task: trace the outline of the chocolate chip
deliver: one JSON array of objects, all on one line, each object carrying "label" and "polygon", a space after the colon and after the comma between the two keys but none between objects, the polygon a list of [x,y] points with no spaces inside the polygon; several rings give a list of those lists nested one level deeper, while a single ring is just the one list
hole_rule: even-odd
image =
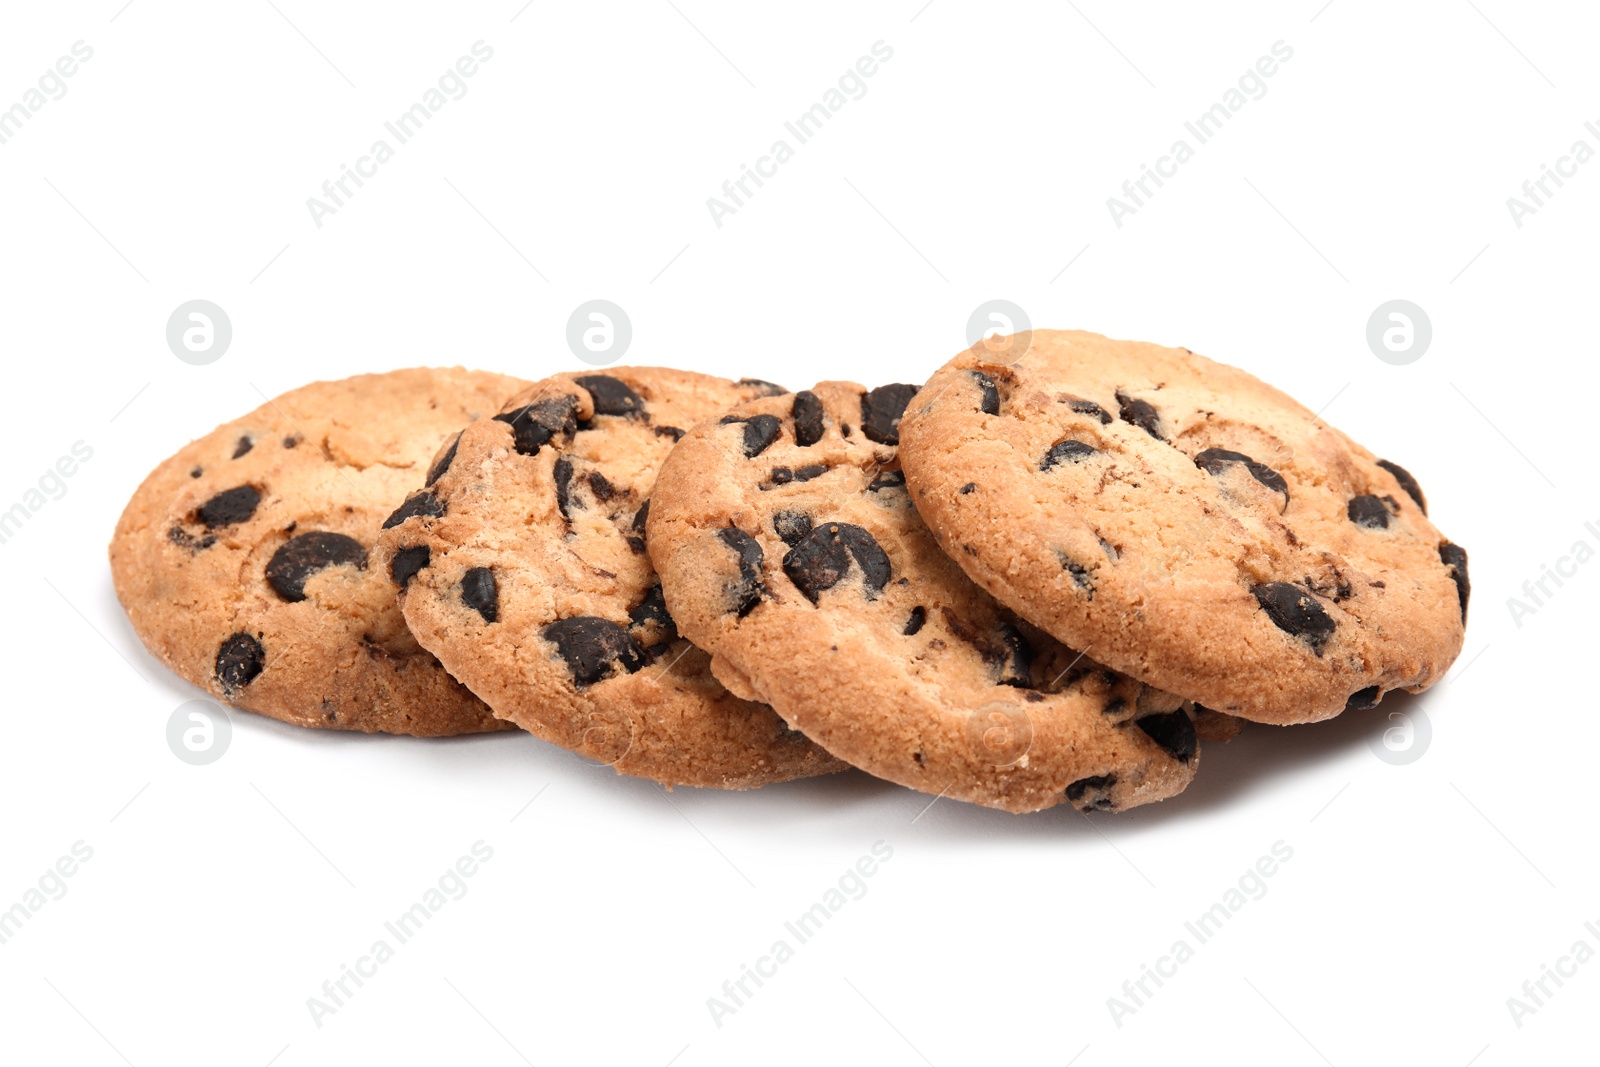
[{"label": "chocolate chip", "polygon": [[748,458],[752,458],[762,453],[776,440],[782,429],[781,420],[775,416],[762,414],[753,416],[746,420],[739,420],[744,422],[743,439],[743,453]]},{"label": "chocolate chip", "polygon": [[[570,484],[575,470],[569,458],[564,456],[557,459],[553,468],[553,480],[557,504],[562,517],[570,523],[570,508],[574,502],[570,493]],[[575,505],[581,509],[586,507],[580,499]]]},{"label": "chocolate chip", "polygon": [[648,658],[633,637],[619,625],[606,619],[589,616],[579,616],[554,622],[543,629],[543,637],[555,645],[558,653],[565,662],[576,686],[580,689],[611,676],[613,664],[630,674],[636,672],[647,664]]},{"label": "chocolate chip", "polygon": [[199,479],[203,474],[203,467],[197,466],[191,469],[190,474],[191,478]]},{"label": "chocolate chip", "polygon": [[970,482],[962,486],[958,492],[962,495],[967,495],[975,491],[977,487],[976,483]]},{"label": "chocolate chip", "polygon": [[1058,549],[1056,554],[1063,568],[1069,572],[1078,587],[1088,593],[1089,599],[1093,600],[1094,584],[1090,568],[1072,559],[1064,552]]},{"label": "chocolate chip", "polygon": [[869,440],[885,444],[898,444],[899,424],[906,407],[919,390],[918,386],[901,383],[879,386],[861,397],[862,429]]},{"label": "chocolate chip", "polygon": [[816,605],[821,592],[834,586],[847,575],[852,557],[862,571],[865,596],[870,600],[875,599],[890,577],[891,567],[889,559],[872,535],[859,526],[843,523],[830,523],[812,530],[785,555],[782,566],[792,583]]},{"label": "chocolate chip", "polygon": [[639,603],[630,610],[631,631],[638,632],[639,643],[646,652],[653,655],[677,638],[675,622],[667,609],[661,584],[657,581]]},{"label": "chocolate chip", "polygon": [[1041,461],[1040,470],[1046,471],[1057,465],[1067,463],[1076,463],[1097,454],[1098,450],[1087,444],[1076,440],[1069,439],[1058,442],[1050,448]]},{"label": "chocolate chip", "polygon": [[621,380],[605,375],[585,375],[572,380],[589,392],[593,401],[595,415],[605,415],[629,417],[644,413],[644,399]]},{"label": "chocolate chip", "polygon": [[429,546],[424,545],[399,548],[392,557],[390,568],[391,577],[397,586],[405,588],[418,572],[429,565],[431,553]]},{"label": "chocolate chip", "polygon": [[804,447],[812,446],[820,440],[824,432],[824,409],[820,398],[814,393],[807,390],[795,394],[791,414],[795,429],[795,437],[797,445]]},{"label": "chocolate chip", "polygon": [[737,384],[749,388],[755,388],[760,391],[760,395],[766,397],[782,395],[790,391],[784,387],[768,381],[748,377],[739,379]]},{"label": "chocolate chip", "polygon": [[228,637],[220,647],[215,660],[214,676],[226,691],[233,692],[249,684],[261,673],[265,665],[265,655],[263,647],[255,637],[245,632],[236,632]]},{"label": "chocolate chip", "polygon": [[867,486],[867,491],[876,493],[888,489],[903,488],[907,482],[904,473],[900,471],[880,471]]},{"label": "chocolate chip", "polygon": [[435,461],[427,473],[425,485],[431,486],[448,471],[457,453],[461,435],[459,431],[452,439],[450,445]]},{"label": "chocolate chip", "polygon": [[1256,586],[1252,591],[1259,604],[1274,624],[1287,633],[1304,639],[1320,657],[1323,647],[1336,628],[1336,623],[1310,594],[1291,584],[1282,582],[1273,582]]},{"label": "chocolate chip", "polygon": [[852,428],[848,422],[840,425],[841,436],[848,439],[852,436]]},{"label": "chocolate chip", "polygon": [[282,442],[284,449],[293,449],[299,444],[300,438],[293,436],[286,436]]},{"label": "chocolate chip", "polygon": [[980,405],[980,412],[989,415],[999,415],[1000,399],[996,384],[992,378],[983,372],[972,370],[968,371],[981,390]]},{"label": "chocolate chip", "polygon": [[1000,675],[997,684],[1026,689],[1033,688],[1030,673],[1032,651],[1023,634],[1013,625],[1005,624],[1001,632],[1001,641],[1004,650]]},{"label": "chocolate chip", "polygon": [[1113,810],[1113,801],[1110,793],[1117,780],[1114,774],[1088,776],[1066,786],[1065,794],[1068,801],[1083,811],[1095,810],[1106,811]]},{"label": "chocolate chip", "polygon": [[675,443],[681,440],[685,435],[686,431],[673,426],[659,426],[654,428],[654,432],[656,436],[671,437]]},{"label": "chocolate chip", "polygon": [[1412,498],[1424,515],[1427,515],[1427,506],[1425,498],[1420,486],[1412,475],[1406,470],[1398,465],[1387,460],[1377,460],[1378,466],[1392,474],[1403,489]]},{"label": "chocolate chip", "polygon": [[804,512],[793,510],[785,510],[777,513],[773,519],[774,530],[783,541],[792,546],[796,544],[812,531],[812,519]]},{"label": "chocolate chip", "polygon": [[1467,553],[1462,547],[1443,540],[1438,547],[1439,557],[1448,569],[1457,588],[1461,611],[1462,622],[1465,623],[1470,592]]},{"label": "chocolate chip", "polygon": [[324,531],[312,531],[295,536],[280,546],[266,565],[265,576],[268,583],[283,600],[292,603],[305,600],[304,583],[314,574],[329,566],[352,565],[363,570],[366,563],[366,551],[359,542],[347,535]]},{"label": "chocolate chip", "polygon": [[515,410],[495,415],[494,419],[511,425],[514,432],[514,450],[520,454],[534,456],[557,435],[569,440],[577,430],[576,417],[576,399],[571,394],[533,402]]},{"label": "chocolate chip", "polygon": [[799,468],[794,471],[795,480],[799,482],[805,482],[816,479],[826,473],[828,469],[824,464],[811,464]]},{"label": "chocolate chip", "polygon": [[485,623],[494,623],[498,617],[498,585],[491,567],[477,567],[467,570],[463,576],[460,586],[462,603],[479,613]]},{"label": "chocolate chip", "polygon": [[1290,497],[1285,479],[1276,471],[1242,453],[1224,449],[1210,448],[1202,451],[1193,458],[1198,467],[1215,476],[1220,475],[1230,462],[1242,464],[1257,481],[1282,497],[1280,512],[1287,508]]},{"label": "chocolate chip", "polygon": [[1112,417],[1105,409],[1095,402],[1089,400],[1077,398],[1069,398],[1067,402],[1071,410],[1076,413],[1090,416],[1098,419],[1103,425],[1107,425],[1112,421]]},{"label": "chocolate chip", "polygon": [[784,485],[793,482],[794,478],[794,472],[791,468],[784,466],[772,468],[769,474],[769,482],[773,485]]},{"label": "chocolate chip", "polygon": [[1388,527],[1390,514],[1383,500],[1373,495],[1359,495],[1348,501],[1347,512],[1348,519],[1357,525],[1371,529],[1383,529]]},{"label": "chocolate chip", "polygon": [[440,517],[446,513],[446,506],[436,495],[426,489],[410,495],[382,524],[383,529],[393,528],[413,516]]},{"label": "chocolate chip", "polygon": [[189,533],[180,526],[174,526],[168,529],[168,540],[177,545],[192,551],[197,551],[209,548],[215,544],[216,539],[215,535],[208,533],[201,537],[197,537]]},{"label": "chocolate chip", "polygon": [[723,543],[734,550],[738,557],[739,571],[737,580],[725,583],[723,591],[726,612],[735,613],[742,619],[758,605],[766,591],[762,576],[764,553],[759,543],[747,533],[735,527],[727,527],[718,532]]},{"label": "chocolate chip", "polygon": [[646,536],[650,502],[648,497],[635,514],[630,526],[631,533],[628,539],[629,546],[636,552],[644,552],[646,548]]},{"label": "chocolate chip", "polygon": [[243,456],[252,450],[254,443],[252,439],[248,436],[241,436],[237,441],[231,458],[237,459]]},{"label": "chocolate chip", "polygon": [[913,609],[903,630],[903,635],[909,636],[917,634],[923,627],[926,621],[926,609],[920,605]]},{"label": "chocolate chip", "polygon": [[1377,706],[1383,693],[1380,685],[1374,685],[1354,692],[1350,695],[1344,710],[1368,710]]},{"label": "chocolate chip", "polygon": [[1147,401],[1129,396],[1119,389],[1115,394],[1120,407],[1120,416],[1122,420],[1143,429],[1151,436],[1162,441],[1166,440],[1161,431],[1160,415],[1156,408]]},{"label": "chocolate chip", "polygon": [[1172,757],[1182,763],[1188,763],[1198,752],[1198,741],[1193,722],[1182,708],[1169,713],[1149,715],[1135,720],[1134,724]]},{"label": "chocolate chip", "polygon": [[605,504],[622,492],[615,488],[603,474],[598,471],[588,473],[587,479],[597,501]]},{"label": "chocolate chip", "polygon": [[261,492],[253,486],[244,485],[218,493],[201,505],[196,512],[196,517],[208,530],[244,522],[252,517],[261,499]]}]

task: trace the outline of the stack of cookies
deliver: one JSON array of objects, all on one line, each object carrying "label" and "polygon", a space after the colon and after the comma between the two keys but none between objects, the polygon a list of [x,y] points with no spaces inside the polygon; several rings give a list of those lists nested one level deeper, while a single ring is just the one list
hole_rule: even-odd
[{"label": "stack of cookies", "polygon": [[1469,589],[1466,554],[1429,523],[1423,491],[1402,467],[1372,455],[1287,396],[1240,371],[1187,352],[1075,332],[1036,331],[985,340],[941,367],[924,386],[825,382],[795,394],[771,383],[644,367],[556,375],[535,384],[463,370],[405,370],[302,387],[191,444],[152,472],[127,506],[110,549],[117,594],[146,645],[178,673],[231,705],[307,726],[439,736],[516,727],[628,774],[670,785],[746,788],[854,767],[910,788],[1020,813],[1068,803],[1084,810],[1121,810],[1178,794],[1197,771],[1200,743],[1229,739],[1244,721],[1302,724],[1373,706],[1390,690],[1422,691],[1441,678],[1462,647]]}]

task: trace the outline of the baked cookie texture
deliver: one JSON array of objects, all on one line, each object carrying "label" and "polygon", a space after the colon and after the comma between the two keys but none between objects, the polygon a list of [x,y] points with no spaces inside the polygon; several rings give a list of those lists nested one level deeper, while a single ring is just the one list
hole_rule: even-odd
[{"label": "baked cookie texture", "polygon": [[1392,688],[1418,692],[1439,681],[1462,647],[1470,588],[1466,554],[1428,521],[1423,490],[1406,470],[1367,451],[1288,396],[1241,371],[1187,351],[1073,331],[1037,331],[981,342],[942,367],[906,407],[900,455],[917,507],[947,552],[976,583],[1053,636],[1138,679],[1233,716],[1278,724],[1324,720],[1349,707],[1370,707]]},{"label": "baked cookie texture", "polygon": [[439,456],[427,488],[409,497],[388,520],[375,557],[416,638],[502,717],[549,741],[629,774],[668,784],[737,789],[842,770],[844,765],[792,729],[767,706],[733,695],[710,673],[708,656],[679,635],[646,550],[646,521],[658,468],[687,428],[780,387],[748,379],[738,383],[689,372],[646,368],[607,368],[604,374],[560,374],[532,385],[491,418],[470,424]]},{"label": "baked cookie texture", "polygon": [[[1194,709],[1185,700],[1115,673],[1016,618],[971,581],[944,555],[912,505],[897,458],[898,420],[917,387],[895,384],[870,391],[849,382],[826,382],[798,394],[761,398],[690,431],[662,465],[645,529],[667,606],[683,634],[712,654],[711,668],[736,694],[769,702],[787,721],[836,756],[870,773],[924,792],[1021,813],[1069,802],[1082,809],[1118,810],[1163,799],[1183,790],[1195,772],[1199,749]],[[1208,714],[1202,726],[1219,737],[1231,734],[1233,722]]]},{"label": "baked cookie texture", "polygon": [[525,382],[505,376],[456,368],[400,370],[308,385],[284,394],[186,446],[147,476],[122,513],[109,549],[115,592],[145,646],[177,674],[232,706],[307,727],[434,736],[498,730],[506,726],[413,639],[398,608],[387,574],[371,566],[368,553],[395,501],[424,482],[430,458],[451,433],[480,416],[491,415]]}]

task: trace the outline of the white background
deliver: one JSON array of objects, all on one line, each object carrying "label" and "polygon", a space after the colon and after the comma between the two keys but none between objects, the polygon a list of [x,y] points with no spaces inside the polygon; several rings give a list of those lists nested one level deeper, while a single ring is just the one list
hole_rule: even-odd
[{"label": "white background", "polygon": [[[1188,4],[732,4],[709,0],[347,5],[98,0],[8,7],[0,35],[0,107],[12,105],[79,39],[95,55],[0,151],[0,295],[5,363],[3,511],[80,439],[94,455],[0,550],[8,725],[0,756],[0,909],[17,902],[79,840],[94,854],[0,951],[0,1059],[91,1064],[574,1063],[1133,1063],[1199,1055],[1242,1062],[1492,1064],[1590,1061],[1600,962],[1586,964],[1518,1027],[1506,1002],[1600,923],[1592,783],[1600,730],[1589,685],[1600,563],[1590,562],[1518,621],[1506,603],[1581,538],[1600,548],[1591,422],[1600,160],[1586,166],[1519,229],[1505,202],[1600,119],[1592,8],[1473,0]],[[207,768],[174,759],[163,734],[172,709],[199,694],[145,655],[113,599],[104,548],[122,504],[148,469],[189,439],[304,381],[418,364],[460,363],[532,377],[577,365],[563,338],[572,308],[597,296],[623,305],[634,323],[628,361],[765,377],[799,388],[825,377],[917,382],[961,348],[970,312],[991,297],[1020,303],[1035,323],[1183,345],[1261,374],[1421,480],[1438,526],[1472,553],[1473,615],[1457,673],[1427,694],[1312,727],[1251,729],[1229,746],[1208,746],[1192,788],[1158,807],[1091,819],[1065,807],[1025,818],[939,801],[854,775],[735,794],[659,790],[518,736],[440,742],[309,733],[237,712],[231,749]],[[307,1002],[480,839],[494,850],[467,889],[319,1028]],[[1105,203],[1281,39],[1294,58],[1139,212],[1114,226]],[[305,206],[481,38],[494,58],[320,230]],[[881,39],[894,57],[720,229],[705,204]],[[707,1004],[879,840],[894,854],[825,928],[719,1028]],[[180,363],[163,339],[171,310],[197,297],[227,309],[235,340],[214,365]],[[1380,363],[1364,341],[1368,314],[1393,297],[1427,309],[1433,346],[1408,367]],[[1208,944],[1184,930],[1280,840],[1293,856]],[[1183,937],[1196,954],[1118,1026],[1106,1002]],[[1372,748],[1396,710],[1432,729],[1421,758],[1395,766]]]}]

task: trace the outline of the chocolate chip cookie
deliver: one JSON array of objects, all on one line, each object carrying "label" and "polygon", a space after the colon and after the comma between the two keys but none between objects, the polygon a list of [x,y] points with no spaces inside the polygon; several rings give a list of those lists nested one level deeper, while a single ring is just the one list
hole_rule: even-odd
[{"label": "chocolate chip cookie", "polygon": [[427,487],[411,496],[387,519],[375,563],[391,580],[413,634],[500,715],[538,736],[626,773],[669,784],[743,788],[843,769],[843,765],[788,726],[768,706],[734,696],[710,674],[708,657],[679,635],[645,548],[654,479],[663,460],[691,425],[779,387],[750,380],[738,383],[688,372],[642,368],[608,368],[605,374],[563,374],[544,380],[514,399],[495,416],[467,427],[440,455]]},{"label": "chocolate chip cookie", "polygon": [[181,676],[230,705],[303,726],[435,736],[501,729],[503,724],[413,639],[398,609],[387,574],[372,566],[368,554],[395,500],[423,484],[430,459],[449,435],[480,415],[492,415],[524,383],[506,376],[458,369],[409,369],[312,384],[285,394],[193,442],[157,467],[139,487],[120,518],[109,551],[117,596],[147,648]]},{"label": "chocolate chip cookie", "polygon": [[1418,481],[1395,463],[1379,459],[1281,392],[1244,372],[1188,352],[1079,332],[1033,331],[1030,338],[992,338],[961,354],[936,373],[905,410],[901,456],[917,507],[946,550],[976,583],[1052,635],[1137,678],[1231,715],[1274,724],[1328,719],[1348,706],[1371,707],[1390,689],[1424,690],[1441,678],[1462,647],[1470,587],[1466,553],[1432,526]]},{"label": "chocolate chip cookie", "polygon": [[853,383],[829,382],[793,395],[762,398],[690,431],[667,459],[656,481],[646,531],[667,606],[684,634],[712,654],[712,671],[747,699],[769,701],[786,720],[835,755],[877,776],[923,791],[1022,813],[1069,802],[1082,809],[1116,810],[1160,800],[1183,790],[1195,772],[1199,747],[1194,709],[1183,700],[1119,675],[1024,623],[976,586],[943,553],[913,507],[896,455],[900,417],[916,386],[892,385],[868,391]]}]

